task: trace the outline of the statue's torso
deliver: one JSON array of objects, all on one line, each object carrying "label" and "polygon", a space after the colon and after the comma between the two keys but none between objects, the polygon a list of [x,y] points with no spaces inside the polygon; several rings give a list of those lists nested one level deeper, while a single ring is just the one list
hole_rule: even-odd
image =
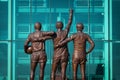
[{"label": "statue's torso", "polygon": [[81,57],[81,58],[86,56],[86,45],[87,35],[84,33],[79,33],[79,32],[75,34],[74,43],[74,55],[73,53],[74,57]]},{"label": "statue's torso", "polygon": [[[68,32],[65,30],[61,30],[63,31],[56,32],[56,35],[53,40],[54,42],[54,46],[58,44],[60,42],[61,42],[67,38],[67,36]],[[58,57],[62,55],[65,56],[63,55],[68,55],[68,53],[67,44],[64,44],[66,45],[56,48],[54,48],[54,57]]]},{"label": "statue's torso", "polygon": [[33,42],[34,39],[38,39],[43,37],[43,32],[38,31],[31,34],[31,36],[32,48],[33,52],[36,51],[44,50],[45,49],[44,46],[44,41],[37,41]]}]

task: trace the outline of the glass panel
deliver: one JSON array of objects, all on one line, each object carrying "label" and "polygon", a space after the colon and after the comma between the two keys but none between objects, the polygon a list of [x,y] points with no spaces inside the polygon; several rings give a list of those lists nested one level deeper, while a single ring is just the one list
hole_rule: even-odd
[{"label": "glass panel", "polygon": [[111,30],[112,28],[111,32],[112,30],[112,35],[111,35],[113,40],[120,40],[120,36],[119,38],[120,32],[119,33],[120,28],[119,25],[120,27],[120,22],[119,18],[120,14],[120,10],[117,9],[120,8],[120,1],[116,0],[112,0],[112,16],[111,14],[112,18],[112,26]]},{"label": "glass panel", "polygon": [[30,75],[29,76],[30,72],[30,55],[24,53],[23,44],[24,46],[24,41],[20,40],[22,41],[16,41],[12,43],[13,51],[11,52],[15,55],[13,56],[14,60],[13,63],[16,63],[12,65],[15,65],[13,67],[15,68],[15,72],[12,73],[16,73],[12,75],[14,75],[16,80],[20,80],[23,79],[27,80],[28,79]]},{"label": "glass panel", "polygon": [[0,42],[0,66],[1,64],[0,71],[0,80],[7,80],[8,74],[7,75],[8,71],[8,63],[7,65],[8,61],[8,45],[9,44],[5,43]]},{"label": "glass panel", "polygon": [[94,39],[98,39],[102,40],[105,39],[105,34],[106,36],[105,32],[105,28],[106,29],[105,27],[107,27],[106,25],[104,28],[104,18],[105,18],[104,11],[105,8],[104,7],[105,2],[101,0],[93,0],[95,1],[90,1],[90,19],[89,17],[90,23],[90,33],[92,38]]},{"label": "glass panel", "polygon": [[112,55],[113,58],[112,59],[113,65],[112,63],[113,66],[112,67],[113,71],[112,76],[113,74],[113,79],[116,80],[118,80],[120,78],[119,74],[120,76],[120,71],[119,70],[120,66],[119,62],[120,60],[119,56],[120,56],[119,52],[120,54],[120,48],[119,50],[120,44],[120,43],[112,43],[113,46]]},{"label": "glass panel", "polygon": [[112,34],[111,32],[112,35],[111,36],[112,38],[110,39],[114,42],[111,42],[112,46],[111,44],[112,49],[111,53],[112,53],[111,57],[112,55],[111,62],[112,62],[111,67],[113,69],[112,74],[112,78],[113,80],[117,80],[120,79],[120,75],[119,77],[120,73],[119,69],[120,67],[120,63],[119,65],[120,59],[120,53],[119,55],[120,51],[120,48],[119,50],[120,44],[120,31],[119,33],[120,29],[120,26],[119,28],[120,24],[120,19],[119,21],[120,14],[120,10],[118,10],[120,7],[120,1],[118,0],[114,0],[110,1],[112,2],[112,11],[111,9],[112,13],[112,16],[111,14],[112,19],[112,23],[111,30]]},{"label": "glass panel", "polygon": [[1,17],[0,22],[0,40],[8,40],[8,2],[6,1],[0,1],[0,19]]},{"label": "glass panel", "polygon": [[[107,67],[108,67],[106,61],[108,54],[107,56],[108,51],[107,47],[108,43],[107,43],[102,40],[106,39],[107,32],[105,32],[107,28],[108,30],[108,26],[105,26],[105,21],[104,21],[107,16],[104,11],[105,11],[106,4],[104,0],[90,0],[90,11],[89,16],[90,26],[89,31],[90,35],[95,42],[95,47],[91,54],[89,56],[89,60],[91,61],[89,61],[87,66],[89,66],[88,71],[89,80],[104,80],[105,78],[105,80],[108,78],[105,76],[108,76]],[[106,55],[106,59],[105,57]]]},{"label": "glass panel", "polygon": [[89,67],[88,72],[89,70],[89,74],[88,77],[89,75],[88,80],[104,80],[104,69],[105,71],[104,63],[94,63],[96,64],[92,63],[94,64],[89,64],[85,67]]},{"label": "glass panel", "polygon": [[93,51],[88,55],[90,56],[87,56],[88,61],[87,62],[87,66],[88,68],[86,73],[89,77],[88,76],[89,79],[87,80],[95,80],[93,79],[98,80],[104,80],[104,75],[105,77],[104,73],[105,75],[105,54],[106,52],[105,51],[106,47],[105,49],[106,46],[104,41],[95,41],[95,47]]}]

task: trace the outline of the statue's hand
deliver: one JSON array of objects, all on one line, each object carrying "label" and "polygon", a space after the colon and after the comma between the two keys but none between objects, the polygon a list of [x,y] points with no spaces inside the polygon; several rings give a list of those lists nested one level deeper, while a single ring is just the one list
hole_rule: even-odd
[{"label": "statue's hand", "polygon": [[55,33],[56,32],[52,32],[53,36]]},{"label": "statue's hand", "polygon": [[50,36],[53,36],[55,33],[56,32],[50,32]]},{"label": "statue's hand", "polygon": [[46,39],[44,38],[39,38],[38,41],[44,41]]},{"label": "statue's hand", "polygon": [[70,9],[70,13],[73,13],[73,9]]},{"label": "statue's hand", "polygon": [[41,41],[45,41],[47,39],[45,37],[41,39]]},{"label": "statue's hand", "polygon": [[62,46],[61,42],[60,44],[59,42],[58,44],[53,47],[56,48],[57,48]]},{"label": "statue's hand", "polygon": [[27,53],[27,50],[28,46],[24,46],[24,52]]},{"label": "statue's hand", "polygon": [[59,48],[61,46],[63,46],[63,44],[59,42],[58,44]]},{"label": "statue's hand", "polygon": [[54,48],[58,48],[60,46],[56,45],[55,44]]}]

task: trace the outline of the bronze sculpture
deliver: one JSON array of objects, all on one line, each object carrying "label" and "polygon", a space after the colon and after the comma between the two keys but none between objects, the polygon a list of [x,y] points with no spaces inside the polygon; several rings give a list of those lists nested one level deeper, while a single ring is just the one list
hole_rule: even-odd
[{"label": "bronze sculpture", "polygon": [[58,64],[61,64],[61,74],[62,80],[65,80],[66,74],[66,70],[68,59],[68,53],[67,44],[66,44],[63,46],[55,48],[56,45],[60,42],[67,38],[68,33],[72,22],[73,10],[70,10],[70,14],[69,19],[67,26],[65,30],[62,30],[63,26],[63,23],[61,22],[57,22],[56,25],[57,31],[53,37],[54,48],[54,52],[52,66],[51,80],[55,80],[55,76],[56,70],[58,66]]},{"label": "bronze sculpture", "polygon": [[30,76],[30,80],[34,80],[35,72],[35,70],[38,62],[40,65],[40,78],[38,79],[43,80],[44,76],[44,70],[47,58],[46,56],[45,49],[45,40],[51,38],[51,36],[55,33],[53,32],[44,32],[40,31],[42,26],[41,23],[37,22],[38,23],[35,23],[34,29],[35,27],[35,32],[31,33],[28,37],[24,45],[24,50],[27,54],[28,45],[31,41],[32,52],[31,57],[31,69]]},{"label": "bronze sculpture", "polygon": [[[73,80],[77,80],[77,70],[78,64],[80,64],[80,68],[82,76],[82,80],[85,80],[85,73],[86,59],[86,54],[90,53],[93,49],[94,47],[94,43],[92,39],[91,39],[89,35],[88,35],[83,32],[82,32],[84,28],[84,25],[82,23],[78,23],[76,27],[77,29],[77,33],[72,35],[71,37],[66,39],[63,41],[57,44],[59,45],[56,45],[56,48],[61,46],[66,45],[64,44],[72,40],[74,41],[74,53],[72,59],[73,73]],[[87,40],[91,45],[90,49],[86,52],[86,44]]]}]

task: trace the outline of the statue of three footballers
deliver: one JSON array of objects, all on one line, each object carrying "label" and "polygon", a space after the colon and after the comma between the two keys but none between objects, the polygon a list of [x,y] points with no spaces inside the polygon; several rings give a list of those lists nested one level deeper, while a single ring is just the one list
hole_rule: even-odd
[{"label": "statue of three footballers", "polygon": [[[36,31],[30,34],[29,35],[25,43],[24,48],[24,50],[27,54],[28,52],[29,44],[31,41],[31,47],[32,51],[31,58],[31,65],[30,80],[34,80],[36,66],[38,62],[40,66],[40,78],[38,79],[43,80],[44,78],[44,70],[47,59],[47,57],[45,51],[45,40],[49,39],[53,39],[54,47],[54,52],[52,65],[51,80],[55,80],[55,76],[56,70],[59,63],[61,66],[61,80],[65,80],[66,78],[66,69],[68,61],[68,53],[67,42],[73,40],[74,44],[74,51],[72,59],[73,75],[73,80],[77,80],[77,68],[80,63],[81,74],[82,76],[82,80],[85,80],[85,70],[86,60],[86,55],[92,51],[94,47],[94,43],[93,41],[88,34],[86,34],[83,32],[84,26],[82,23],[78,23],[76,26],[77,30],[77,33],[73,34],[71,37],[67,38],[70,27],[72,23],[73,11],[74,10],[70,10],[70,13],[68,23],[65,30],[62,30],[63,26],[63,22],[60,21],[56,23],[57,32],[47,32],[41,31],[41,27],[42,27],[41,23],[37,22],[34,27]],[[86,53],[86,43],[87,41],[91,44],[90,48]]]}]

